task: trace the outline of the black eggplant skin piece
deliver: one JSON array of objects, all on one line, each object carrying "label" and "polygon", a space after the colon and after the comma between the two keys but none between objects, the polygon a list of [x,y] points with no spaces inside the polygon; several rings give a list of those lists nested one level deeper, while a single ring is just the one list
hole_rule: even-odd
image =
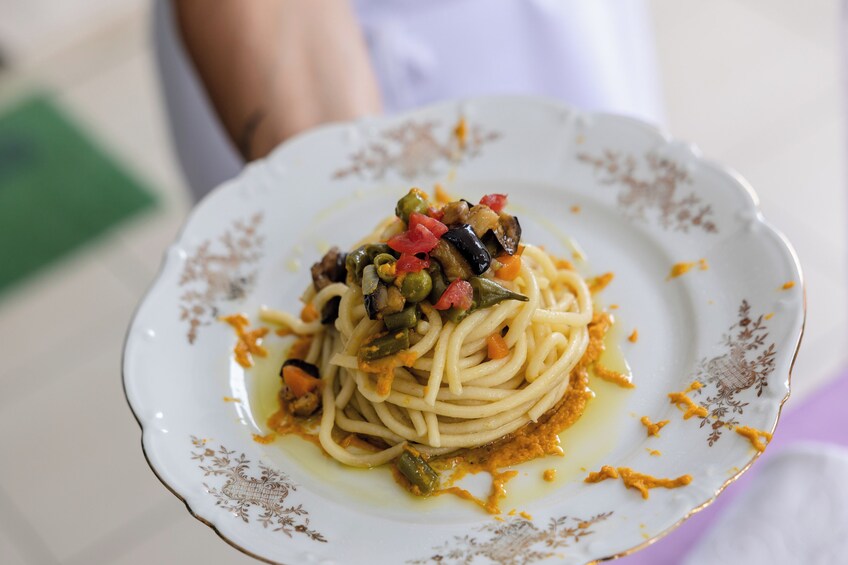
[{"label": "black eggplant skin piece", "polygon": [[338,317],[338,315],[341,298],[342,297],[336,296],[327,301],[321,311],[321,323],[325,325],[333,324]]},{"label": "black eggplant skin piece", "polygon": [[287,359],[282,365],[280,371],[280,377],[282,377],[284,368],[289,365],[292,365],[302,370],[311,376],[317,378],[321,378],[319,368],[315,365],[299,359]]},{"label": "black eggplant skin piece", "polygon": [[346,253],[342,253],[338,247],[332,247],[323,257],[320,261],[314,264],[311,268],[311,274],[315,290],[319,291],[329,285],[336,282],[344,282],[346,275]]},{"label": "black eggplant skin piece", "polygon": [[448,230],[441,238],[454,246],[466,260],[471,268],[473,274],[480,275],[488,269],[491,263],[491,255],[482,242],[477,236],[470,225],[465,224]]}]

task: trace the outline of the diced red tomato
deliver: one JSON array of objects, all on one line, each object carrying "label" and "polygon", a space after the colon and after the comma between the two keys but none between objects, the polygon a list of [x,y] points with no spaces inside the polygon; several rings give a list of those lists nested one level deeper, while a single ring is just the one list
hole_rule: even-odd
[{"label": "diced red tomato", "polygon": [[430,263],[429,258],[422,260],[412,254],[402,253],[395,266],[395,270],[396,274],[408,273],[413,272],[418,272],[429,267]]},{"label": "diced red tomato", "polygon": [[487,194],[480,200],[480,204],[485,205],[492,209],[494,211],[500,213],[507,203],[507,194]]},{"label": "diced red tomato", "polygon": [[438,238],[428,229],[423,224],[418,224],[408,230],[389,239],[388,243],[389,247],[398,252],[413,254],[424,252],[428,252],[434,248],[438,242]]},{"label": "diced red tomato", "polygon": [[422,225],[432,232],[438,239],[448,231],[448,227],[437,219],[418,213],[413,212],[409,217],[409,229],[413,229],[418,225]]},{"label": "diced red tomato", "polygon": [[463,310],[467,310],[471,308],[473,300],[473,289],[470,283],[462,279],[457,279],[448,286],[434,306],[438,310],[446,310],[452,307],[456,307]]},{"label": "diced red tomato", "polygon": [[429,207],[427,214],[428,216],[437,220],[441,221],[444,215],[444,211],[443,208],[439,208]]}]

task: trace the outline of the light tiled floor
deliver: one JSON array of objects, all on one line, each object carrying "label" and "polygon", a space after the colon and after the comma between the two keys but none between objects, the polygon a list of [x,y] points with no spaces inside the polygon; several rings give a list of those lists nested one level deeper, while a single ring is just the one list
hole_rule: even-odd
[{"label": "light tiled floor", "polygon": [[[0,75],[0,104],[33,87],[47,88],[130,169],[156,190],[162,203],[156,211],[128,222],[110,236],[57,265],[0,300],[0,342],[5,359],[0,371],[0,451],[6,464],[0,466],[0,562],[5,563],[252,563],[187,514],[183,505],[160,485],[145,464],[139,445],[139,432],[122,396],[119,361],[122,338],[132,309],[157,270],[160,254],[176,232],[189,205],[169,148],[161,105],[155,85],[146,22],[147,3],[137,1],[69,0],[46,21],[46,0],[0,3],[0,45],[5,45],[17,66],[13,74]],[[807,336],[793,376],[796,399],[810,393],[846,365],[844,324],[848,310],[848,235],[845,151],[836,0],[798,3],[793,0],[651,0],[671,131],[678,137],[697,142],[707,156],[731,165],[750,180],[760,195],[765,216],[787,235],[797,249],[807,276],[809,309]]]}]

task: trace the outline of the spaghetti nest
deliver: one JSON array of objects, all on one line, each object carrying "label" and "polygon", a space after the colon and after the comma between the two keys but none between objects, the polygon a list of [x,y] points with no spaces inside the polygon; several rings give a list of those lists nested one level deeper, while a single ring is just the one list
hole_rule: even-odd
[{"label": "spaghetti nest", "polygon": [[[347,465],[365,467],[380,465],[400,456],[408,444],[424,454],[438,455],[491,443],[535,421],[556,405],[568,391],[571,373],[585,353],[589,342],[588,327],[593,318],[592,301],[586,281],[566,262],[556,260],[539,247],[525,245],[520,254],[520,266],[510,281],[498,279],[496,269],[489,269],[479,276],[521,296],[523,300],[504,300],[485,308],[469,308],[460,316],[446,316],[438,301],[422,300],[416,304],[420,314],[414,326],[407,331],[408,347],[382,359],[364,359],[363,352],[375,339],[393,335],[380,319],[372,319],[363,288],[348,276],[348,280],[325,285],[319,290],[311,285],[302,299],[320,313],[336,300],[338,316],[329,324],[317,319],[306,321],[284,312],[263,308],[262,319],[281,325],[310,341],[303,360],[318,367],[321,381],[316,390],[322,405],[318,436],[322,447],[330,456]],[[340,439],[351,434],[368,440],[377,450],[362,449]],[[492,355],[491,340],[506,346],[504,354]]]}]

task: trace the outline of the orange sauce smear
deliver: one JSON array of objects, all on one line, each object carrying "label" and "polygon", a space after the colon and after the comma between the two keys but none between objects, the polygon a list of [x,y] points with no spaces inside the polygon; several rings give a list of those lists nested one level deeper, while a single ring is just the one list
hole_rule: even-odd
[{"label": "orange sauce smear", "polygon": [[648,416],[643,416],[640,421],[645,427],[648,436],[659,436],[659,432],[663,427],[669,423],[669,420],[665,420],[654,423],[653,424]]},{"label": "orange sauce smear", "polygon": [[460,149],[465,149],[467,143],[468,135],[468,129],[467,122],[463,116],[458,121],[454,129],[454,134],[457,140]]},{"label": "orange sauce smear", "polygon": [[607,369],[599,363],[596,363],[593,369],[594,374],[599,378],[617,385],[623,388],[634,388],[635,386],[627,377],[627,376],[619,372]]},{"label": "orange sauce smear", "polygon": [[264,347],[260,345],[261,339],[269,332],[268,328],[264,327],[248,331],[250,321],[242,314],[235,314],[226,317],[222,317],[221,320],[229,324],[235,329],[238,339],[234,349],[235,360],[244,368],[249,368],[253,366],[253,361],[252,354],[261,357],[266,357],[268,352]]},{"label": "orange sauce smear", "polygon": [[686,274],[697,266],[700,270],[708,270],[709,266],[706,260],[703,258],[696,262],[680,262],[673,265],[666,280],[670,280]]},{"label": "orange sauce smear", "polygon": [[608,272],[590,280],[588,285],[589,287],[590,293],[594,294],[603,290],[610,284],[614,277],[614,273]]},{"label": "orange sauce smear", "polygon": [[[771,441],[772,437],[771,433],[745,426],[739,426],[735,428],[736,433],[748,439],[756,450],[762,453],[766,448],[767,443]],[[765,442],[759,440],[763,438]]]},{"label": "orange sauce smear", "polygon": [[273,442],[276,438],[276,434],[273,432],[265,435],[256,434],[252,434],[253,440],[258,443],[263,444],[269,444]]},{"label": "orange sauce smear", "polygon": [[646,448],[650,456],[660,456],[661,454],[662,453],[658,450],[652,449],[648,449]]},{"label": "orange sauce smear", "polygon": [[632,343],[636,343],[637,342],[639,337],[638,330],[634,328],[633,332],[627,337],[628,341]]},{"label": "orange sauce smear", "polygon": [[[388,395],[391,391],[392,384],[394,379],[394,369],[397,367],[411,367],[417,359],[417,355],[409,351],[402,351],[397,354],[371,361],[365,361],[361,359],[358,362],[359,369],[366,373],[377,375],[376,391],[383,396]],[[368,342],[364,342],[363,348],[368,347]]]},{"label": "orange sauce smear", "polygon": [[695,380],[685,391],[669,393],[668,396],[671,403],[676,405],[680,409],[684,411],[683,419],[688,419],[693,416],[697,416],[703,418],[708,415],[707,409],[694,402],[687,394],[688,392],[702,388],[702,384]]},{"label": "orange sauce smear", "polygon": [[787,281],[781,286],[781,290],[788,290],[794,287],[796,282],[792,281]]},{"label": "orange sauce smear", "polygon": [[674,479],[653,477],[653,476],[636,472],[629,468],[623,467],[614,468],[610,466],[603,466],[600,471],[590,473],[584,480],[584,482],[591,483],[597,483],[609,479],[618,479],[620,477],[626,488],[632,488],[639,491],[643,499],[649,499],[649,489],[661,487],[670,489],[685,486],[691,483],[692,479],[691,475],[683,475]]},{"label": "orange sauce smear", "polygon": [[581,212],[581,207],[577,205],[573,205],[575,206],[571,206],[570,210],[572,213],[577,214]]}]

